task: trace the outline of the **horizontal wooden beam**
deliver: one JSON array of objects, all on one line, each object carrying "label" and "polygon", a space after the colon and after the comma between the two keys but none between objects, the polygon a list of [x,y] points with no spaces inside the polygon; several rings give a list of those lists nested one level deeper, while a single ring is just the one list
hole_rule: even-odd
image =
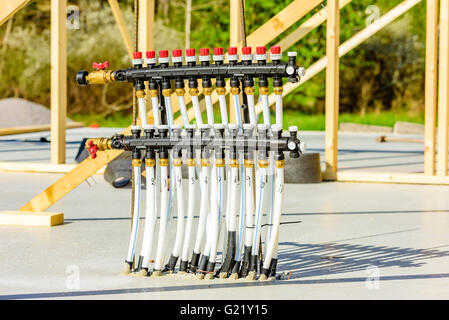
[{"label": "horizontal wooden beam", "polygon": [[[31,126],[14,127],[6,128],[0,128],[0,136],[1,136],[20,134],[38,132],[46,131],[50,131],[51,127],[50,125],[35,125]],[[67,129],[74,128],[79,128],[84,127],[84,123],[78,122],[68,122],[66,123],[66,127]]]},{"label": "horizontal wooden beam", "polygon": [[0,0],[0,26],[10,18],[18,11],[24,7],[24,6],[30,2],[30,0]]},{"label": "horizontal wooden beam", "polygon": [[53,226],[60,225],[64,223],[64,213],[36,212],[14,211],[0,211],[0,225],[30,226],[43,226],[48,227]]},{"label": "horizontal wooden beam", "polygon": [[[426,175],[421,173],[383,173],[371,172],[349,171],[337,171],[337,182],[355,182],[378,183],[387,183],[410,184],[442,185],[449,185],[449,177],[433,176]],[[327,181],[326,177],[323,178]]]}]

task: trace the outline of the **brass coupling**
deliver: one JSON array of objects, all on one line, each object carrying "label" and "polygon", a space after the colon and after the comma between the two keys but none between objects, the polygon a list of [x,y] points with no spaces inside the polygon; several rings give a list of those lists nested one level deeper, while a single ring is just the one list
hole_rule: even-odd
[{"label": "brass coupling", "polygon": [[240,92],[240,88],[238,87],[231,87],[230,92],[232,95],[238,95]]},{"label": "brass coupling", "polygon": [[220,95],[225,95],[226,91],[227,90],[223,87],[217,87],[216,90],[217,94]]},{"label": "brass coupling", "polygon": [[275,163],[276,168],[283,168],[285,165],[285,161],[283,160],[276,160]]},{"label": "brass coupling", "polygon": [[216,159],[215,163],[216,165],[216,167],[224,167],[225,165],[225,160],[223,159]]},{"label": "brass coupling", "polygon": [[169,162],[168,163],[168,159],[161,158],[160,160],[159,158],[159,165],[162,166],[168,166]]},{"label": "brass coupling", "polygon": [[254,168],[254,161],[252,160],[244,160],[244,164],[245,168]]},{"label": "brass coupling", "polygon": [[170,97],[172,93],[172,90],[170,89],[163,89],[162,91],[162,95],[165,97]]},{"label": "brass coupling", "polygon": [[176,167],[181,167],[182,165],[182,159],[173,159],[173,166]]},{"label": "brass coupling", "polygon": [[155,89],[150,89],[149,92],[150,97],[158,97],[158,91]]},{"label": "brass coupling", "polygon": [[238,160],[236,159],[231,159],[230,162],[230,167],[238,167],[239,165]]},{"label": "brass coupling", "polygon": [[146,166],[149,167],[154,167],[155,165],[155,159],[153,159],[147,158],[145,161]]},{"label": "brass coupling", "polygon": [[203,87],[202,91],[205,96],[210,96],[212,93],[212,88],[210,87]]},{"label": "brass coupling", "polygon": [[209,167],[210,165],[210,160],[208,159],[201,159],[201,166],[204,167]]},{"label": "brass coupling", "polygon": [[179,96],[184,96],[185,94],[185,90],[183,88],[179,88],[175,90],[176,95]]},{"label": "brass coupling", "polygon": [[192,96],[198,96],[199,92],[198,88],[190,88],[189,90],[189,94]]},{"label": "brass coupling", "polygon": [[192,167],[196,166],[195,165],[195,159],[189,158],[191,159],[187,159],[187,166]]},{"label": "brass coupling", "polygon": [[98,151],[103,151],[111,149],[111,139],[107,138],[93,138],[88,140],[87,139],[85,146],[86,149],[89,148],[89,140],[90,142],[91,140],[96,147],[97,145]]},{"label": "brass coupling", "polygon": [[244,92],[248,95],[254,95],[254,87],[245,87]]},{"label": "brass coupling", "polygon": [[269,165],[269,161],[267,160],[259,160],[259,167],[262,168],[267,168]]},{"label": "brass coupling", "polygon": [[145,98],[145,90],[137,90],[136,93],[136,97],[139,98]]},{"label": "brass coupling", "polygon": [[259,90],[259,94],[264,95],[268,95],[269,91],[268,87],[260,87]]},{"label": "brass coupling", "polygon": [[274,94],[277,95],[282,95],[283,91],[283,87],[274,87],[273,90]]},{"label": "brass coupling", "polygon": [[142,163],[142,160],[140,159],[132,159],[132,166],[135,167],[140,167]]},{"label": "brass coupling", "polygon": [[87,83],[92,84],[102,84],[111,83],[115,81],[114,76],[114,74],[112,70],[99,70],[97,71],[93,71],[89,73],[86,77],[86,79]]}]

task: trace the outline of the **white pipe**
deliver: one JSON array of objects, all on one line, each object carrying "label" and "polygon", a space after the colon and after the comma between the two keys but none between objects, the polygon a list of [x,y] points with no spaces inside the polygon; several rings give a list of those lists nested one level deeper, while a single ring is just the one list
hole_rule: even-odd
[{"label": "white pipe", "polygon": [[211,97],[210,95],[205,95],[206,110],[208,122],[209,125],[213,126],[214,124],[214,115],[212,102]]},{"label": "white pipe", "polygon": [[[275,95],[276,107],[276,124],[281,126],[282,128],[283,124],[283,104],[282,95],[277,94]],[[268,97],[266,100],[268,104]]]},{"label": "white pipe", "polygon": [[191,96],[193,108],[194,108],[195,119],[198,127],[200,125],[203,124],[203,123],[200,106],[199,103],[198,96]]},{"label": "white pipe", "polygon": [[131,264],[133,261],[137,237],[140,218],[141,188],[141,166],[133,166],[134,174],[134,181],[135,195],[134,200],[133,221],[132,230],[131,232],[128,250],[126,261]]},{"label": "white pipe", "polygon": [[209,185],[210,174],[208,166],[201,166],[201,196],[200,213],[199,220],[194,248],[194,253],[199,254],[200,252],[206,225],[206,220],[209,209]]},{"label": "white pipe", "polygon": [[247,95],[248,108],[249,112],[250,123],[255,127],[257,126],[257,122],[256,117],[254,100],[254,96],[252,93],[251,95]]},{"label": "white pipe", "polygon": [[266,196],[267,175],[266,174],[267,168],[260,167],[258,177],[259,182],[257,184],[256,193],[257,191],[256,210],[255,225],[253,241],[252,246],[252,256],[257,255],[259,250],[259,244],[261,224],[263,216],[264,200]]},{"label": "white pipe", "polygon": [[140,116],[142,128],[148,126],[147,116],[146,107],[146,101],[144,97],[143,97],[136,99],[138,100],[139,116]]},{"label": "white pipe", "polygon": [[262,104],[263,116],[263,122],[271,128],[270,112],[269,108],[268,95],[261,95]]},{"label": "white pipe", "polygon": [[189,125],[189,120],[186,107],[185,100],[184,96],[178,96],[177,99],[178,97],[179,108],[181,113],[181,117],[183,122],[183,126],[185,127]]},{"label": "white pipe", "polygon": [[218,169],[215,165],[212,169],[211,185],[210,214],[209,246],[210,250],[208,255],[206,250],[205,254],[209,256],[209,262],[215,262],[216,258],[217,246],[219,231],[219,207],[218,182]]},{"label": "white pipe", "polygon": [[245,170],[246,175],[244,185],[245,183],[245,211],[246,215],[245,234],[245,246],[249,248],[252,244],[253,237],[254,219],[254,204],[253,181],[253,167],[246,167]]},{"label": "white pipe", "polygon": [[165,239],[167,229],[168,215],[167,215],[169,203],[169,196],[168,173],[168,166],[161,166],[161,199],[160,222],[158,240],[157,250],[154,269],[160,271],[163,269],[163,261],[165,257],[164,253]]},{"label": "white pipe", "polygon": [[188,194],[189,196],[186,228],[184,238],[184,242],[183,246],[182,257],[181,256],[182,261],[188,261],[190,243],[191,239],[192,228],[194,216],[195,204],[196,184],[195,173],[195,166],[189,166],[188,169],[189,192]]},{"label": "white pipe", "polygon": [[184,236],[184,219],[185,219],[183,190],[182,181],[182,175],[181,166],[174,166],[174,175],[176,186],[177,205],[178,209],[177,222],[177,227],[175,243],[172,255],[178,258],[181,251],[182,243]]},{"label": "white pipe", "polygon": [[155,167],[146,165],[146,203],[145,226],[144,232],[143,243],[141,253],[143,260],[142,264],[142,268],[148,269],[150,257],[151,257],[154,238],[154,234],[156,218],[157,214],[156,207],[154,201],[156,190]]},{"label": "white pipe", "polygon": [[151,97],[151,100],[153,112],[153,116],[154,124],[155,126],[159,126],[161,123],[160,124],[159,106],[158,98],[156,95],[155,97]]},{"label": "white pipe", "polygon": [[169,128],[173,127],[174,122],[173,121],[173,114],[172,109],[171,98],[169,95],[168,97],[164,97],[165,101],[166,112],[167,120],[167,121]]},{"label": "white pipe", "polygon": [[228,124],[228,117],[226,101],[225,95],[219,95],[218,98],[219,98],[219,102],[221,115],[222,122],[226,127]]}]

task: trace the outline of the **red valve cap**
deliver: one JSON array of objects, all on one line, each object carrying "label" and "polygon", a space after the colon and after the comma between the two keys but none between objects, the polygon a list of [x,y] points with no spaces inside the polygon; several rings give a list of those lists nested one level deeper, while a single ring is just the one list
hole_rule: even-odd
[{"label": "red valve cap", "polygon": [[181,57],[182,55],[182,50],[180,49],[174,49],[176,50],[172,50],[172,56],[175,57]]},{"label": "red valve cap", "polygon": [[98,63],[94,62],[93,64],[93,68],[97,70],[101,70],[105,69],[109,67],[109,65],[108,61],[103,62],[105,63]]},{"label": "red valve cap", "polygon": [[204,56],[209,55],[209,48],[201,48],[200,51],[200,55]]},{"label": "red valve cap", "polygon": [[237,47],[229,47],[228,50],[228,55],[236,55],[237,53]]},{"label": "red valve cap", "polygon": [[134,52],[133,55],[133,59],[141,59],[142,57],[142,52]]},{"label": "red valve cap", "polygon": [[219,48],[214,48],[214,55],[223,55],[224,49],[221,47],[217,47]]},{"label": "red valve cap", "polygon": [[160,50],[159,53],[159,57],[162,58],[167,58],[168,56],[168,50]]},{"label": "red valve cap", "polygon": [[95,159],[97,156],[96,152],[98,151],[98,147],[94,144],[92,140],[91,139],[88,143],[89,149],[88,147],[88,151],[91,155],[92,159]]},{"label": "red valve cap", "polygon": [[251,47],[242,47],[242,54],[246,55],[250,55],[251,53]]},{"label": "red valve cap", "polygon": [[270,48],[272,54],[280,54],[281,52],[281,47],[279,46],[274,46]]},{"label": "red valve cap", "polygon": [[152,59],[155,58],[155,51],[146,51],[146,56],[148,59]]},{"label": "red valve cap", "polygon": [[257,54],[261,55],[266,54],[266,48],[264,46],[260,46],[256,48],[256,50]]},{"label": "red valve cap", "polygon": [[186,55],[189,56],[195,56],[196,50],[194,49],[186,49]]}]

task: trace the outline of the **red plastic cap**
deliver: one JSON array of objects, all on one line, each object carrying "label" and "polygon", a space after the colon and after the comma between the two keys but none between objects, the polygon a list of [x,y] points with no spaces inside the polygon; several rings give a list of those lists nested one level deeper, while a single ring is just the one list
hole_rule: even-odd
[{"label": "red plastic cap", "polygon": [[279,46],[273,46],[272,48],[271,46],[271,50],[270,48],[272,54],[280,54],[281,52],[281,47]]},{"label": "red plastic cap", "polygon": [[209,48],[201,48],[200,51],[200,55],[204,56],[209,55]]},{"label": "red plastic cap", "polygon": [[168,50],[160,50],[159,53],[159,57],[162,58],[167,58],[168,56]]},{"label": "red plastic cap", "polygon": [[228,50],[228,55],[236,55],[237,53],[237,47],[229,47]]},{"label": "red plastic cap", "polygon": [[142,52],[134,52],[133,55],[133,59],[141,59],[142,57]]},{"label": "red plastic cap", "polygon": [[91,139],[88,143],[88,151],[91,155],[92,159],[95,159],[97,156],[98,147],[94,144],[92,140]]},{"label": "red plastic cap", "polygon": [[256,50],[257,54],[262,55],[266,53],[266,48],[264,46],[260,46],[256,48]]},{"label": "red plastic cap", "polygon": [[181,57],[182,55],[182,50],[180,49],[174,49],[176,50],[172,50],[172,56],[175,57]]},{"label": "red plastic cap", "polygon": [[146,51],[146,57],[149,59],[155,58],[156,53],[154,52],[156,51]]},{"label": "red plastic cap", "polygon": [[214,48],[214,55],[223,55],[224,49],[221,47],[217,48]]},{"label": "red plastic cap", "polygon": [[251,53],[251,47],[242,47],[242,54],[246,55],[250,55]]},{"label": "red plastic cap", "polygon": [[105,63],[97,63],[95,62],[92,64],[93,68],[97,70],[101,70],[105,69],[109,67],[109,65],[108,61],[103,62]]},{"label": "red plastic cap", "polygon": [[195,56],[196,52],[196,50],[194,49],[186,49],[186,55],[189,56]]}]

